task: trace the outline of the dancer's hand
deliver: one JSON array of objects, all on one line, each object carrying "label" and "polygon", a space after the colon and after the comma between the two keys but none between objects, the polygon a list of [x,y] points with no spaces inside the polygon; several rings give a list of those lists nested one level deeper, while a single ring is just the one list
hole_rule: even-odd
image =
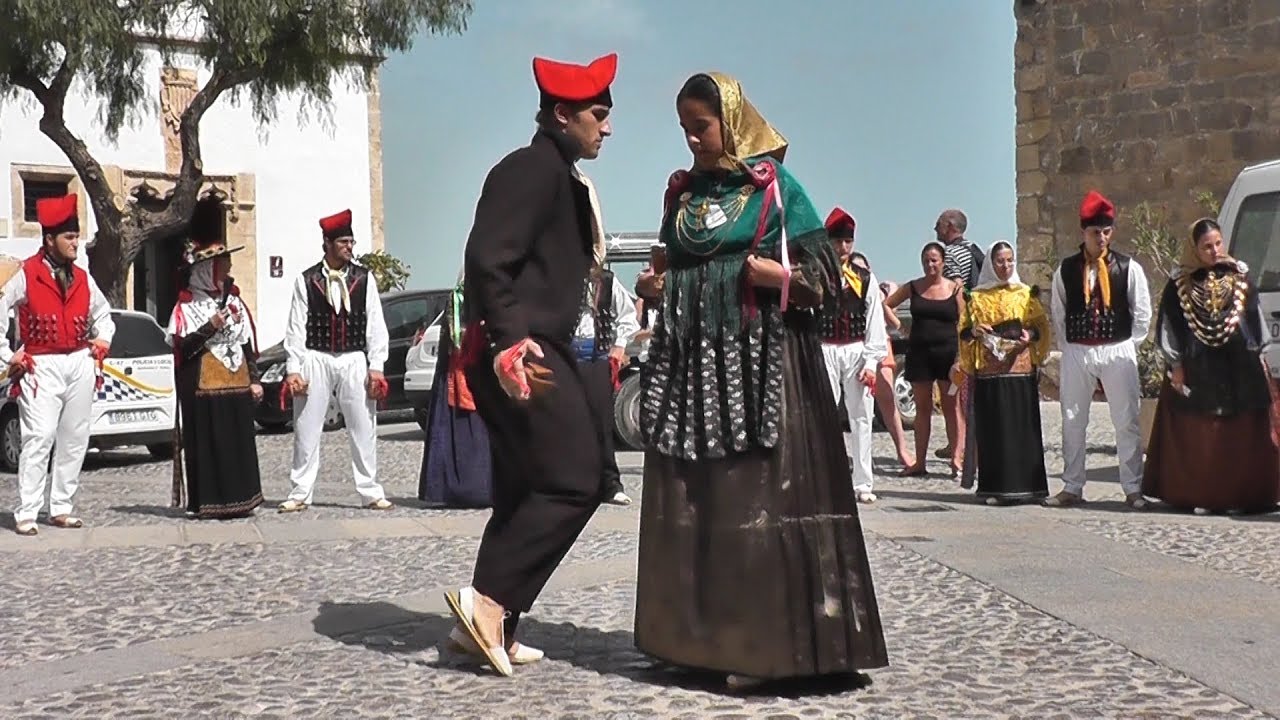
[{"label": "dancer's hand", "polygon": [[1173,388],[1178,392],[1184,395],[1188,394],[1188,390],[1186,384],[1185,370],[1183,366],[1179,365],[1172,368],[1170,372],[1170,381]]},{"label": "dancer's hand", "polygon": [[876,374],[873,370],[865,369],[860,372],[859,378],[860,382],[869,389],[874,388],[876,383]]},{"label": "dancer's hand", "polygon": [[261,400],[264,394],[263,387],[257,383],[253,383],[250,387],[251,395],[254,401],[257,402]]},{"label": "dancer's hand", "polygon": [[388,393],[388,385],[385,376],[382,372],[374,370],[369,370],[366,385],[366,390],[369,397],[374,400],[384,400]]},{"label": "dancer's hand", "polygon": [[8,368],[7,379],[14,380],[21,376],[26,370],[26,365],[28,358],[27,352],[19,348],[13,355],[9,363]]},{"label": "dancer's hand", "polygon": [[746,266],[748,282],[755,287],[781,289],[785,275],[781,264],[769,258],[752,255],[747,257]]},{"label": "dancer's hand", "polygon": [[545,356],[539,345],[527,337],[496,356],[494,360],[494,370],[505,393],[514,400],[528,400],[531,394],[525,362],[525,356],[531,354],[539,359]]},{"label": "dancer's hand", "polygon": [[614,346],[609,352],[609,357],[611,361],[618,363],[619,366],[625,366],[627,363],[627,355],[625,347],[620,347]]},{"label": "dancer's hand", "polygon": [[298,374],[292,373],[287,375],[284,381],[290,395],[294,397],[305,396],[307,392],[307,382]]}]

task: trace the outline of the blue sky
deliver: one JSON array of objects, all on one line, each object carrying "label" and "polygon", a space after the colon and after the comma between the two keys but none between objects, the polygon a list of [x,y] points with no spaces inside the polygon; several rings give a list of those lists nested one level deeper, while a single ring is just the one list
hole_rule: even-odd
[{"label": "blue sky", "polygon": [[996,0],[846,0],[738,1],[717,6],[661,0],[478,0],[466,34],[454,37],[422,37],[411,52],[389,59],[382,74],[385,205],[388,249],[412,265],[411,287],[446,287],[454,281],[483,179],[494,162],[531,138],[537,97],[530,64],[534,54],[581,63],[612,50],[620,53],[619,72],[614,87],[614,131],[599,159],[582,164],[599,189],[606,228],[611,232],[655,230],[660,219],[661,197],[669,173],[690,163],[674,111],[674,96],[688,75],[713,69],[738,77],[752,102],[790,141],[787,163],[823,214],[839,203],[858,218],[858,244],[881,278],[901,281],[918,274],[918,248],[930,239],[937,213],[952,205],[969,214],[969,238],[982,245],[1015,235],[1013,46],[1016,30],[1011,2]]}]

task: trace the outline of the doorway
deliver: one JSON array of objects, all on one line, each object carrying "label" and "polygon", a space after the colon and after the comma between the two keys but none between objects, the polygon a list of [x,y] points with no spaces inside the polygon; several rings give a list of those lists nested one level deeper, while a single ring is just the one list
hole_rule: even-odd
[{"label": "doorway", "polygon": [[[183,258],[188,233],[186,230],[146,242],[136,255],[132,265],[133,272],[132,305],[135,311],[145,312],[155,318],[162,327],[166,327],[176,303],[185,265]],[[211,230],[219,242],[225,242],[226,218],[224,210]],[[146,206],[152,203],[158,211],[164,207],[161,199],[139,198],[139,205]],[[220,202],[221,198],[213,193],[208,193],[201,198],[202,202]]]}]

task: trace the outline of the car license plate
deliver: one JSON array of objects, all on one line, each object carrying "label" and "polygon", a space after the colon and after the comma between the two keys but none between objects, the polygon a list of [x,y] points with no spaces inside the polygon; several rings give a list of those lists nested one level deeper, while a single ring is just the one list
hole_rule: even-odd
[{"label": "car license plate", "polygon": [[118,425],[140,423],[153,423],[159,420],[158,411],[154,410],[125,410],[121,411],[114,411],[109,414],[109,424]]}]

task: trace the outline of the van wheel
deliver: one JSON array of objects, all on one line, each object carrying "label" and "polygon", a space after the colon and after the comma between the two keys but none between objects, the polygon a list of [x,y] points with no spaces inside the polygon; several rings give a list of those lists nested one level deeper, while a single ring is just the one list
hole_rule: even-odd
[{"label": "van wheel", "polygon": [[174,446],[172,442],[160,443],[149,444],[146,446],[148,451],[153,458],[157,460],[172,460],[174,453]]},{"label": "van wheel", "polygon": [[345,428],[345,421],[337,401],[336,396],[330,396],[323,425],[323,432],[330,432]]},{"label": "van wheel", "polygon": [[896,404],[904,429],[913,429],[917,410],[911,383],[906,380],[903,374],[904,361],[900,361],[895,373],[893,389]]},{"label": "van wheel", "polygon": [[8,403],[0,412],[0,466],[5,472],[16,473],[18,469],[21,446],[21,429],[18,410],[16,403]]},{"label": "van wheel", "polygon": [[626,378],[615,396],[614,409],[615,430],[620,442],[631,450],[643,450],[643,443],[640,430],[640,375],[636,373]]}]

